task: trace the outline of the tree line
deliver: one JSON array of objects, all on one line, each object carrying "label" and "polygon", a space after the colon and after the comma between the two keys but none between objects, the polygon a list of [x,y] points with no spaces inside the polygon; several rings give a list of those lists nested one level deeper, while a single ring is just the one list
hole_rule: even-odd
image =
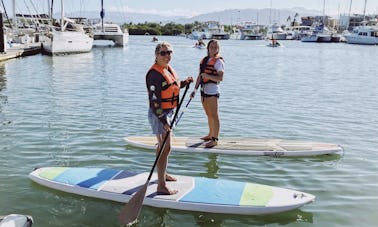
[{"label": "tree line", "polygon": [[[127,28],[130,35],[163,35],[176,36],[182,34],[190,34],[194,28],[201,26],[201,23],[197,21],[193,22],[195,23],[182,25],[183,24],[178,24],[171,22],[163,25],[162,23],[155,23],[147,22],[135,24],[131,23],[122,25],[123,28]],[[225,26],[225,29],[226,33],[229,29],[230,31],[230,26]]]}]

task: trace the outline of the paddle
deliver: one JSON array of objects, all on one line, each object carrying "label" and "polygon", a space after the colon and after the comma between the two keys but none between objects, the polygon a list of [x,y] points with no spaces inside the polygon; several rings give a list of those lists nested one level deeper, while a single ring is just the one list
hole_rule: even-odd
[{"label": "paddle", "polygon": [[194,97],[195,93],[196,93],[197,89],[193,89],[195,90],[191,93],[194,94],[190,96],[190,98],[185,106],[184,110],[182,111],[175,124],[175,128],[176,127],[181,118],[186,110],[187,110],[188,106]]},{"label": "paddle", "polygon": [[[184,110],[181,113],[175,124],[175,128],[176,127],[182,116],[186,110],[187,110],[188,106],[194,97],[198,89],[199,84],[197,87],[195,86],[194,90],[191,95],[190,98],[187,103]],[[206,64],[202,63],[200,66],[201,72],[200,70],[200,74],[203,72],[206,66]],[[202,87],[203,80],[202,82],[202,78],[200,78],[201,82],[200,83]],[[207,62],[208,58],[205,58],[204,62]],[[198,75],[199,78],[201,76],[199,75]],[[198,79],[197,77],[197,79],[196,82]]]},{"label": "paddle", "polygon": [[[119,216],[119,222],[123,225],[130,225],[134,223],[139,215],[141,208],[143,204],[144,198],[150,181],[155,168],[158,161],[169,137],[171,131],[168,131],[165,137],[162,145],[160,148],[146,182],[134,195],[125,205],[121,211],[120,215]],[[170,129],[172,130],[174,123],[180,109],[185,96],[189,87],[190,83],[188,83],[185,90],[181,100],[178,105],[174,116],[170,125]]]}]

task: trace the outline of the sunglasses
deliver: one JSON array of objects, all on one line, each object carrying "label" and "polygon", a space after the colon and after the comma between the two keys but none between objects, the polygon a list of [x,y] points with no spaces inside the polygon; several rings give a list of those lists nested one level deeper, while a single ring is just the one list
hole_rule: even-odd
[{"label": "sunglasses", "polygon": [[158,53],[162,56],[166,56],[167,54],[170,55],[174,52],[171,50],[167,50],[169,51],[161,51]]}]

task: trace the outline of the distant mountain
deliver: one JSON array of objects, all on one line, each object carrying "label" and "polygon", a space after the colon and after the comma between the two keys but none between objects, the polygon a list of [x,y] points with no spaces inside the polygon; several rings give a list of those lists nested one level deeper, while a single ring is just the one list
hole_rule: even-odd
[{"label": "distant mountain", "polygon": [[183,24],[188,23],[192,23],[195,21],[203,22],[204,21],[218,21],[222,24],[235,24],[239,22],[243,22],[247,21],[251,22],[255,22],[258,24],[265,25],[270,24],[274,22],[281,24],[286,24],[287,20],[289,16],[293,19],[296,13],[298,13],[297,22],[303,16],[310,16],[319,15],[323,14],[319,11],[309,10],[303,8],[283,9],[267,9],[233,9],[203,14],[190,18],[185,18],[176,20],[176,23],[180,23]]},{"label": "distant mountain", "polygon": [[[322,11],[310,10],[303,8],[281,9],[271,9],[267,8],[265,9],[232,9],[208,13],[195,16],[190,18],[182,16],[166,16],[154,14],[131,13],[109,12],[111,11],[106,12],[105,21],[109,21],[122,24],[125,23],[142,23],[147,22],[164,23],[172,22],[182,24],[192,23],[196,21],[200,22],[209,21],[218,21],[222,24],[235,24],[239,22],[249,21],[250,22],[255,22],[259,24],[266,25],[277,21],[280,24],[286,24],[289,15],[293,19],[295,14],[298,13],[297,21],[300,21],[300,17],[307,16],[322,15]],[[100,13],[95,11],[84,11],[86,12],[71,13],[65,16],[70,17],[76,17],[78,16],[93,19],[100,18]],[[56,18],[59,18],[59,14],[56,14]]]},{"label": "distant mountain", "polygon": [[[171,21],[175,21],[183,17],[164,16],[155,14],[132,13],[127,13],[107,11],[104,18],[104,21],[117,23],[121,24],[126,23],[131,23],[131,22],[135,24],[137,23],[152,22],[161,23],[159,22],[166,23]],[[100,12],[94,11],[82,11],[80,12],[74,12],[64,15],[67,17],[84,17],[90,19],[100,19]],[[55,18],[60,18],[60,13],[53,14]]]}]

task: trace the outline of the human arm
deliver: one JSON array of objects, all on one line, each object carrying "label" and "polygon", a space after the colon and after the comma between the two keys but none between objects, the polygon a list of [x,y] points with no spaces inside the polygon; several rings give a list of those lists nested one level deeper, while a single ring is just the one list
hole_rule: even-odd
[{"label": "human arm", "polygon": [[194,98],[195,94],[198,89],[201,82],[201,78],[200,73],[197,77],[195,85],[194,90],[190,95],[191,98]]},{"label": "human arm", "polygon": [[164,113],[162,106],[162,97],[161,99],[162,84],[165,80],[161,74],[155,71],[151,70],[146,76],[146,85],[148,93],[149,102],[149,106],[152,111],[156,116],[162,123],[167,130],[167,128],[168,124],[167,117]]}]

